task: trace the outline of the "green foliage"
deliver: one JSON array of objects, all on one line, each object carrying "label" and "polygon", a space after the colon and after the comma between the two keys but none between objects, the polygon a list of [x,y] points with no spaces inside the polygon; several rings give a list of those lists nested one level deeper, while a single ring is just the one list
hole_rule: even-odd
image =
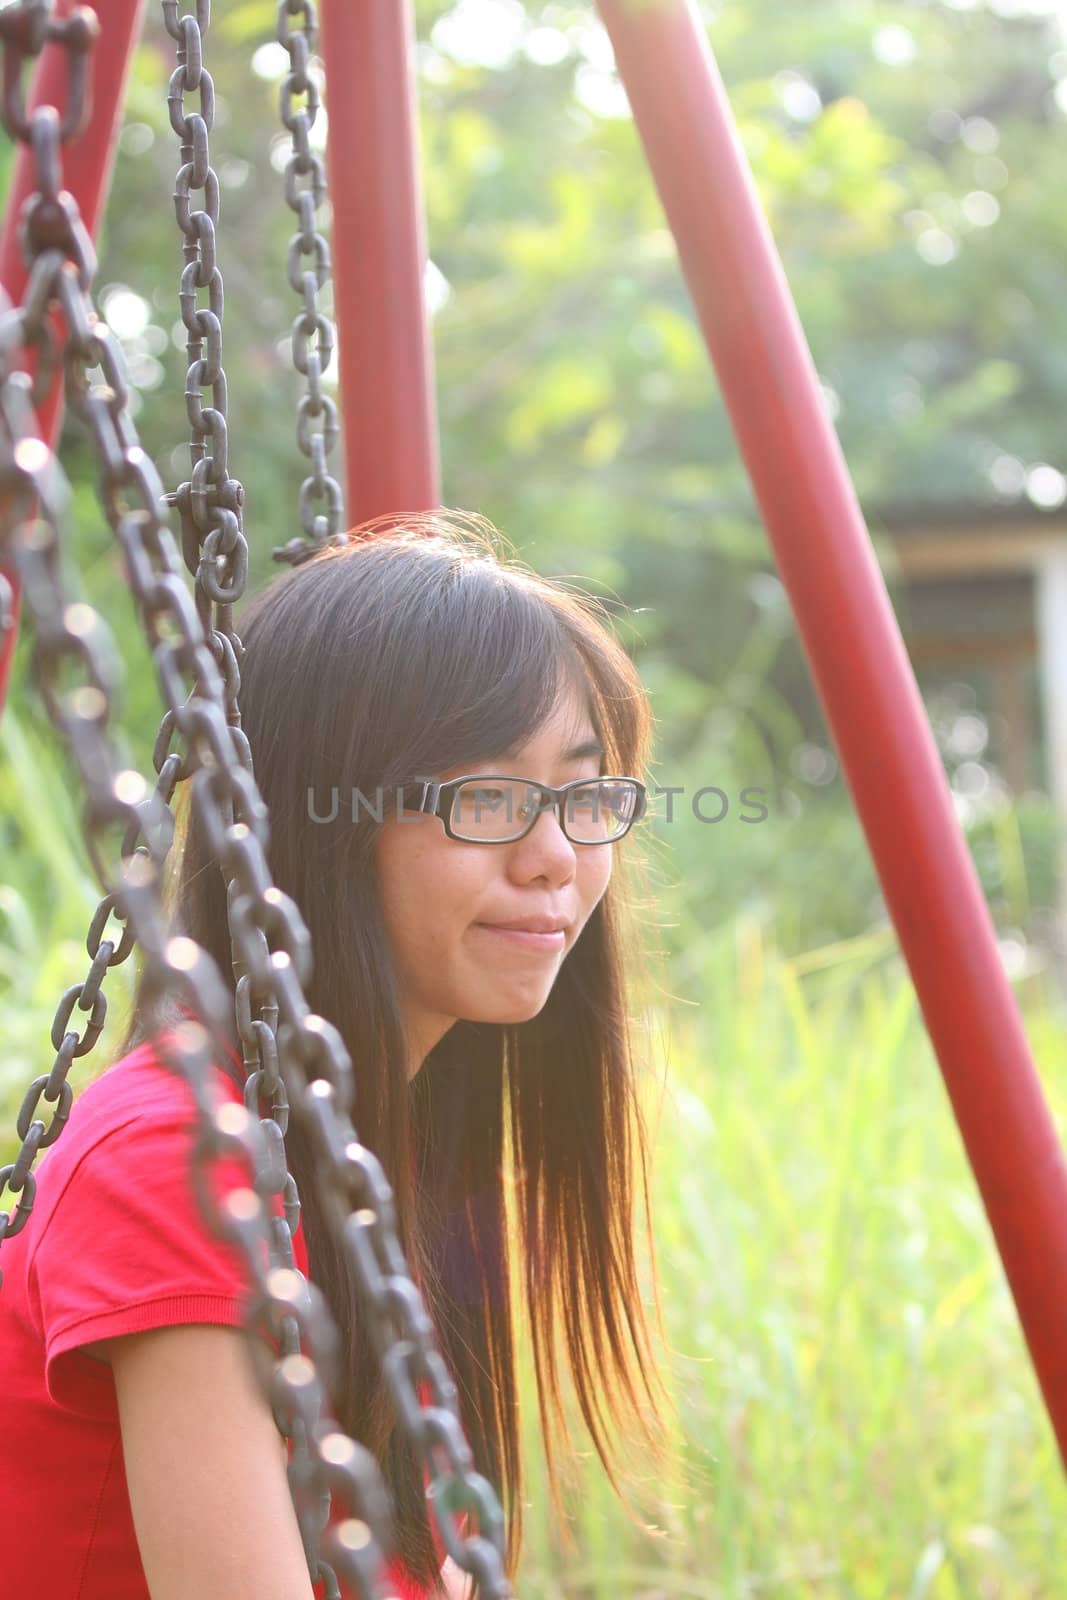
[{"label": "green foliage", "polygon": [[[656,1151],[653,1210],[672,1389],[676,1399],[675,1466],[666,1481],[650,1481],[634,1458],[628,1485],[646,1534],[625,1519],[601,1473],[586,1461],[569,1497],[573,1550],[553,1521],[539,1464],[530,1487],[532,1527],[521,1592],[536,1597],[670,1596],[725,1600],[764,1594],[825,1595],[840,1600],[988,1594],[1018,1600],[1054,1593],[1066,1554],[1067,1487],[1008,1289],[911,988],[886,932],[792,959],[744,915],[710,935],[700,955],[702,1004],[656,1017],[649,1044],[670,1062],[665,1095],[648,1088]],[[1067,1042],[1038,985],[1019,992],[1061,1130],[1067,1121]],[[541,1460],[531,1421],[530,1459]]]},{"label": "green foliage", "polygon": [[[0,719],[0,858],[5,864],[0,889],[0,1031],[5,1047],[0,1072],[0,1163],[15,1159],[15,1114],[32,1077],[51,1071],[56,1055],[49,1036],[61,994],[87,977],[91,962],[86,946],[87,929],[103,895],[93,878],[82,834],[82,813],[51,731],[42,718],[22,718],[10,703]],[[104,1033],[86,1063],[77,1059],[69,1078],[76,1092],[109,1063],[108,1049],[117,1039],[133,994],[133,957],[108,973],[103,989],[109,1007]],[[71,1026],[84,1033],[85,1014],[75,1008]],[[113,918],[109,932],[116,939],[120,928]]]}]

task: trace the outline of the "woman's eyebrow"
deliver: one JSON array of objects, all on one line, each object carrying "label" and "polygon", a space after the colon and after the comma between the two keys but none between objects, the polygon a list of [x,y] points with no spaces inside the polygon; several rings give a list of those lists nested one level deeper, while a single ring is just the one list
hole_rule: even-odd
[{"label": "woman's eyebrow", "polygon": [[604,748],[598,739],[591,738],[562,753],[560,760],[564,763],[575,761],[588,757],[604,755]]},{"label": "woman's eyebrow", "polygon": [[[594,756],[601,757],[605,754],[604,748],[599,740],[595,738],[590,738],[561,753],[558,760],[562,764]],[[516,758],[520,755],[523,746],[514,746],[502,753],[502,759],[509,760]]]}]

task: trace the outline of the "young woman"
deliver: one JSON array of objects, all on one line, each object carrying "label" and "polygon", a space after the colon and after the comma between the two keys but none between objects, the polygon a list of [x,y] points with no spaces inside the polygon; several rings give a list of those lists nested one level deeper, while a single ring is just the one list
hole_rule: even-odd
[{"label": "young woman", "polygon": [[[626,884],[617,851],[643,807],[650,720],[646,691],[595,602],[531,572],[483,522],[429,516],[365,528],[268,584],[242,614],[241,716],[271,820],[269,863],[276,883],[299,905],[315,954],[308,1003],[340,1030],[354,1065],[356,1131],[382,1162],[395,1193],[399,1236],[434,1322],[478,1469],[496,1486],[506,1512],[512,1577],[520,1547],[522,1492],[514,1318],[516,1291],[529,1320],[549,1481],[563,1521],[553,1427],[572,1448],[559,1386],[561,1339],[581,1414],[617,1492],[619,1457],[662,1464],[664,1390],[651,1356],[634,1251],[633,1213],[639,1187],[648,1223],[647,1138],[628,1030]],[[206,1230],[187,1179],[194,1113],[188,1087],[160,1063],[139,991],[119,1061],[76,1097],[68,1128],[38,1162],[34,1218],[2,1250],[0,1366],[4,1372],[0,1561],[12,1592],[46,1600],[307,1600],[313,1594],[285,1476],[286,1450],[249,1370],[240,1324],[244,1281],[236,1255]],[[348,1262],[327,1233],[313,1183],[311,1146],[292,1114],[285,1146],[304,1209],[294,1240],[295,1263],[323,1290],[342,1337],[344,1383],[333,1408],[341,1426],[378,1456],[395,1508],[397,1594],[464,1596],[470,1584],[432,1536],[419,1460],[396,1427]],[[174,854],[176,923],[232,978],[224,878],[185,804]],[[216,1065],[223,1092],[240,1100],[244,1071],[235,1031],[232,1059]],[[660,1322],[652,1254],[651,1299]]]}]

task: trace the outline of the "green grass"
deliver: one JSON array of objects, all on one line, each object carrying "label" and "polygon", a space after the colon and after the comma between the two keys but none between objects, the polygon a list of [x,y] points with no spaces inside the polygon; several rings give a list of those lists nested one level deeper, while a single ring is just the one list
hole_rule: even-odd
[{"label": "green grass", "polygon": [[[676,1400],[674,1482],[644,1486],[633,1508],[662,1532],[643,1536],[626,1516],[592,1457],[567,1497],[576,1549],[570,1551],[550,1516],[533,1405],[527,1402],[527,1536],[518,1592],[532,1600],[731,1600],[817,1596],[845,1600],[1034,1600],[1063,1593],[1067,1566],[1067,1483],[1002,1271],[906,972],[889,929],[791,959],[773,948],[755,920],[716,904],[716,932],[695,936],[668,984],[702,996],[697,1006],[662,997],[649,1037],[653,1079],[667,1059],[667,1085],[655,1141],[654,1215],[668,1343],[664,1366]],[[29,1077],[51,1066],[48,1032],[60,992],[88,971],[83,935],[99,897],[88,875],[68,783],[39,729],[9,709],[0,723],[0,813],[5,885],[0,891],[0,1127],[10,1131]],[[1067,1028],[1052,996],[1032,977],[1018,991],[1032,1047],[1062,1131],[1067,1102]],[[76,1090],[100,1067],[128,1002],[132,961],[109,976],[112,1010],[98,1050],[71,1073]],[[699,931],[700,908],[689,904],[677,916]],[[0,1160],[12,1159],[14,1138],[0,1132]]]},{"label": "green grass", "polygon": [[[669,1052],[669,1092],[658,1131],[654,1216],[678,1423],[680,1481],[633,1503],[665,1536],[645,1537],[631,1527],[597,1466],[569,1496],[579,1554],[568,1554],[548,1515],[544,1477],[532,1477],[523,1595],[547,1597],[838,1597],[842,1600],[986,1600],[1059,1595],[1067,1572],[1067,1482],[991,1234],[910,985],[887,932],[810,960],[792,962],[765,946],[756,924],[741,921],[705,946],[707,1000],[699,1015],[675,1026]],[[1065,1025],[1035,1000],[1027,1027],[1062,1134],[1067,1092]]]},{"label": "green grass", "polygon": [[[81,832],[81,819],[73,788],[57,756],[53,734],[42,710],[27,714],[10,702],[0,717],[0,1007],[0,1034],[4,1044],[0,1065],[0,1159],[13,1160],[14,1117],[28,1082],[34,1075],[50,1071],[54,1058],[49,1037],[57,1005],[64,990],[86,979],[92,963],[85,943],[91,920],[104,894],[93,878]],[[70,1080],[76,1092],[105,1066],[109,1045],[118,1038],[132,995],[135,954],[107,974],[102,989],[109,1002],[105,1029],[93,1053],[73,1064]],[[82,1033],[87,1015],[75,1006],[70,1025]],[[120,925],[112,917],[109,932],[117,939]]]}]

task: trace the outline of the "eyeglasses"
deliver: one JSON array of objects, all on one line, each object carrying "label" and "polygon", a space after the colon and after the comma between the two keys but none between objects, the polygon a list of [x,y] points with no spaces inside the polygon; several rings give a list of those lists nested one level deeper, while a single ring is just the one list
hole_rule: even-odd
[{"label": "eyeglasses", "polygon": [[419,780],[398,789],[404,808],[440,817],[448,837],[464,842],[503,843],[518,841],[531,830],[542,810],[555,807],[564,835],[575,844],[604,844],[617,841],[646,813],[647,797],[645,785],[635,778],[608,776],[575,780],[556,789],[516,777],[495,775],[461,777],[444,784],[437,780]]}]

